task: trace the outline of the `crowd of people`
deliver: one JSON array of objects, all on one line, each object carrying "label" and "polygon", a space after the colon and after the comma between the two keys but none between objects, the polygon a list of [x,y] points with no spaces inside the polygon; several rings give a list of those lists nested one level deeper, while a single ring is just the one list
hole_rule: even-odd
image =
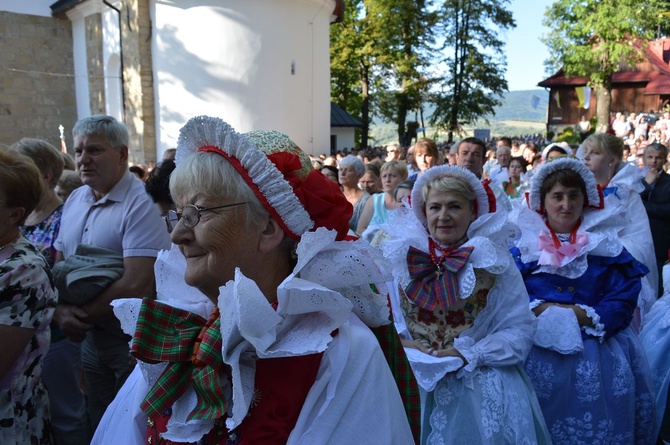
[{"label": "crowd of people", "polygon": [[342,444],[652,444],[670,441],[670,410],[666,409],[670,379],[670,264],[670,177],[665,170],[669,152],[660,138],[642,146],[643,166],[630,160],[628,136],[664,124],[639,118],[628,132],[596,133],[582,124],[582,144],[549,143],[538,136],[487,141],[468,136],[451,146],[420,137],[410,148],[396,144],[327,156],[308,156],[288,136],[271,130],[239,133],[223,120],[203,115],[189,120],[181,130],[178,145],[150,168],[129,165],[127,128],[109,115],[82,118],[73,129],[75,159],[39,139],[23,139],[0,151],[0,347],[0,444]]}]

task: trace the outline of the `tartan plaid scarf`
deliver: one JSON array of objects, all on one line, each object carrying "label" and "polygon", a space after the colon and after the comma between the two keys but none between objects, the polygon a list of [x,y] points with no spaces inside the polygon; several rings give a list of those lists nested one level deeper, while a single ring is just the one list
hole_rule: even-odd
[{"label": "tartan plaid scarf", "polygon": [[167,366],[143,401],[140,407],[152,420],[165,413],[192,383],[197,396],[197,404],[186,419],[216,420],[225,414],[228,406],[228,400],[223,391],[222,378],[228,378],[221,374],[223,363],[221,354],[222,342],[218,307],[208,321],[198,315],[146,298],[142,303],[130,353],[138,359],[147,363],[168,362]]},{"label": "tartan plaid scarf", "polygon": [[407,255],[408,268],[411,280],[405,291],[408,298],[421,308],[432,311],[438,306],[443,309],[455,304],[458,300],[459,286],[456,274],[463,268],[474,249],[473,245],[469,246],[447,250],[438,260],[432,255],[410,246]]}]

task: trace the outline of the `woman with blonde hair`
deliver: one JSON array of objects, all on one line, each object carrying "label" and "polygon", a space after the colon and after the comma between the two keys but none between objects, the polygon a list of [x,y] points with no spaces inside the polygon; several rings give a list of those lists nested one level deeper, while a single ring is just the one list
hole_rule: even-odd
[{"label": "woman with blonde hair", "polygon": [[641,199],[640,194],[644,190],[641,171],[622,160],[624,145],[622,139],[607,133],[597,133],[589,136],[583,143],[578,153],[589,170],[594,174],[596,183],[602,190],[605,200],[605,207],[608,213],[617,215],[619,238],[627,250],[639,261],[649,268],[650,272],[643,280],[643,285],[638,303],[639,310],[633,323],[637,330],[640,326],[641,319],[654,303],[658,290],[658,275],[653,241],[647,213]]},{"label": "woman with blonde hair", "polygon": [[387,161],[380,169],[383,193],[374,194],[367,202],[359,220],[356,232],[360,237],[370,226],[378,226],[387,222],[387,218],[390,211],[398,207],[394,194],[395,188],[398,184],[407,179],[408,171],[405,163],[401,161]]}]

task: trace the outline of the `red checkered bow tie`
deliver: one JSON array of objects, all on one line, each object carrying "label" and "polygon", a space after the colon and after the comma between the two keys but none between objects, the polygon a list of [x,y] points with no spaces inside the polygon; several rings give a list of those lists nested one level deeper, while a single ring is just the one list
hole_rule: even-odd
[{"label": "red checkered bow tie", "polygon": [[224,416],[228,407],[228,398],[224,392],[224,381],[230,379],[221,357],[222,342],[219,313],[217,307],[208,321],[198,315],[149,299],[145,298],[142,303],[131,350],[132,355],[142,361],[153,364],[163,362],[169,363],[141,404],[141,408],[152,420],[168,411],[176,400],[192,385],[197,395],[197,404],[186,419],[214,420]]},{"label": "red checkered bow tie", "polygon": [[[457,272],[463,268],[474,249],[473,245],[459,248],[448,249],[438,258],[435,254],[434,244],[430,244],[431,252],[427,253],[410,246],[407,256],[408,268],[411,280],[405,291],[408,298],[421,308],[432,311],[438,306],[443,309],[453,305],[458,301],[459,291]],[[434,243],[432,239],[428,239],[430,243]]]}]

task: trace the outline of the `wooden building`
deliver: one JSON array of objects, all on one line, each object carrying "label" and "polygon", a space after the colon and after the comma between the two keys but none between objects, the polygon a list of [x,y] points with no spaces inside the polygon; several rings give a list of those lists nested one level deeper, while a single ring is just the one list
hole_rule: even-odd
[{"label": "wooden building", "polygon": [[[612,103],[611,110],[624,112],[649,113],[657,112],[670,103],[670,39],[660,39],[650,42],[644,52],[645,60],[634,67],[622,66],[620,70],[613,75]],[[588,120],[596,114],[596,100],[595,91],[588,87],[588,77],[567,78],[562,69],[557,72],[537,85],[545,88],[549,91],[547,122],[547,130],[559,131],[568,126],[576,125],[583,114]]]}]

